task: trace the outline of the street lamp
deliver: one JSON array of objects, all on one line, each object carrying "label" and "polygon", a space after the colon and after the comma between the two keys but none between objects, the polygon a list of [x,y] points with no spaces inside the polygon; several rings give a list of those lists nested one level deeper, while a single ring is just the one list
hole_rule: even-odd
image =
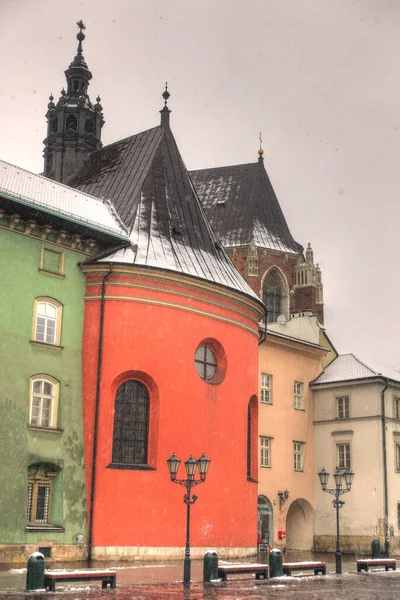
[{"label": "street lamp", "polygon": [[339,509],[344,505],[344,501],[339,500],[340,496],[350,491],[354,477],[354,473],[351,469],[341,470],[337,469],[333,476],[335,481],[335,488],[331,489],[327,488],[327,485],[329,477],[329,473],[323,468],[318,474],[322,491],[335,496],[335,498],[332,503],[336,511],[336,530],[337,534],[336,541],[336,574],[342,574],[341,561],[342,557],[340,540],[339,523]]},{"label": "street lamp", "polygon": [[[176,456],[174,452],[171,457],[167,459],[167,463],[171,481],[186,488],[186,493],[184,496],[184,502],[187,506],[186,531],[186,540],[184,564],[184,570],[183,581],[185,585],[190,584],[191,570],[190,545],[190,507],[197,499],[196,495],[191,495],[191,489],[205,481],[209,466],[211,461],[204,454],[196,461],[192,456],[184,463],[187,475],[187,479],[177,479],[177,473],[181,462]],[[201,478],[195,479],[196,468]]]}]

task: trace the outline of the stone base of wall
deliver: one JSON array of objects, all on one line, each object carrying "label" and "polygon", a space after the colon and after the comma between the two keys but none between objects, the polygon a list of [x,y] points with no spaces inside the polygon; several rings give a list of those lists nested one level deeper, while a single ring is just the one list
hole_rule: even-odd
[{"label": "stone base of wall", "polygon": [[[32,553],[38,551],[39,547],[51,547],[51,557],[45,562],[80,561],[87,559],[87,545],[74,545],[47,543],[43,542],[39,544],[0,545],[0,563],[7,564],[26,564],[29,557]],[[132,561],[181,560],[184,555],[185,547],[122,547],[118,546],[104,547],[93,547],[92,556],[94,560],[105,561]],[[195,559],[203,559],[205,553],[211,549],[216,551],[219,558],[224,559],[255,557],[257,553],[256,547],[237,548],[221,547],[191,547],[191,557]]]},{"label": "stone base of wall", "polygon": [[87,548],[85,545],[73,544],[57,544],[53,542],[44,542],[32,544],[18,544],[0,545],[0,563],[7,564],[13,564],[26,563],[31,554],[38,551],[40,547],[51,548],[51,558],[45,560],[60,562],[63,561],[81,561],[86,559],[87,555]]},{"label": "stone base of wall", "polygon": [[[103,547],[97,546],[93,548],[92,555],[95,560],[135,561],[168,560],[182,559],[185,550],[184,547],[123,547],[119,546],[111,547]],[[215,550],[219,558],[227,559],[228,558],[237,558],[254,557],[257,553],[256,547],[231,547],[219,547],[211,546],[209,547],[191,547],[191,558],[198,559],[203,559],[205,553],[210,550]]]},{"label": "stone base of wall", "polygon": [[[371,552],[371,544],[374,538],[370,536],[352,536],[340,535],[341,545],[341,549],[342,553],[357,554],[370,556]],[[335,552],[336,548],[336,536],[322,535],[320,536],[314,536],[314,548],[316,552]],[[399,555],[400,547],[400,536],[392,536],[390,539],[390,555]],[[385,545],[384,537],[378,536],[382,550],[383,552]]]}]

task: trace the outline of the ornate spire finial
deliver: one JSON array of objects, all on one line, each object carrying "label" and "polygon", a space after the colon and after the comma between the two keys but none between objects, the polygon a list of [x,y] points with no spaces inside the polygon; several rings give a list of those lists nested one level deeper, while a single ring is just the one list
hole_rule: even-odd
[{"label": "ornate spire finial", "polygon": [[162,95],[164,99],[164,106],[160,112],[161,114],[161,126],[169,128],[169,115],[171,111],[169,109],[167,105],[167,102],[170,96],[170,94],[168,91],[168,85],[166,81],[165,88],[165,89]]},{"label": "ornate spire finial", "polygon": [[167,108],[167,102],[170,96],[170,93],[168,91],[168,85],[166,81],[165,86],[165,90],[162,95],[162,96],[164,99],[164,107]]},{"label": "ornate spire finial", "polygon": [[82,53],[82,42],[85,38],[85,34],[83,32],[86,28],[82,20],[81,20],[77,22],[77,25],[80,30],[76,37],[78,37],[77,38],[79,42],[77,52],[80,56]]},{"label": "ornate spire finial", "polygon": [[259,138],[260,146],[258,152],[259,156],[259,160],[263,160],[264,149],[263,151],[262,146],[262,136],[260,131]]}]

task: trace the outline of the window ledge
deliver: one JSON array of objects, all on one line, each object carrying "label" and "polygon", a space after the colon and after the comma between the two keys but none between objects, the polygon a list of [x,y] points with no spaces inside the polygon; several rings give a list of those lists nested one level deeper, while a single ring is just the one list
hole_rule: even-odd
[{"label": "window ledge", "polygon": [[60,350],[64,349],[62,348],[64,347],[59,345],[53,344],[51,344],[44,342],[34,340],[30,340],[30,344],[37,346],[45,347],[48,348],[52,348]]},{"label": "window ledge", "polygon": [[156,470],[156,468],[146,464],[127,464],[111,463],[106,467],[108,468],[120,470]]},{"label": "window ledge", "polygon": [[261,465],[260,464],[260,468],[265,469],[271,469],[271,466]]},{"label": "window ledge", "polygon": [[294,469],[294,472],[297,473],[304,473],[304,470],[302,469]]},{"label": "window ledge", "polygon": [[64,274],[57,273],[40,268],[39,267],[39,272],[44,274],[47,275],[62,279],[66,278]]},{"label": "window ledge", "polygon": [[55,428],[49,428],[38,426],[36,426],[28,424],[28,429],[32,431],[36,431],[54,433],[60,434],[64,431],[63,429]]},{"label": "window ledge", "polygon": [[260,404],[270,406],[274,405],[273,404],[273,402],[270,402],[260,401]]},{"label": "window ledge", "polygon": [[65,531],[64,527],[60,526],[42,523],[40,524],[28,524],[25,529],[26,533],[33,532],[43,531],[52,532],[65,532]]},{"label": "window ledge", "polygon": [[294,410],[305,412],[305,408],[303,407],[297,407],[293,406]]}]

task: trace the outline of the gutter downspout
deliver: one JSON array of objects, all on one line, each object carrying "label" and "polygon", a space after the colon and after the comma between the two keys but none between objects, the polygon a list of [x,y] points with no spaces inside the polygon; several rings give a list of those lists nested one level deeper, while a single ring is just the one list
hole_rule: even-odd
[{"label": "gutter downspout", "polygon": [[384,508],[385,530],[385,557],[389,557],[390,549],[389,531],[388,516],[388,489],[387,466],[387,454],[386,431],[385,399],[384,396],[386,391],[388,387],[388,380],[384,377],[385,385],[381,392],[381,410],[382,432],[382,442],[383,464],[383,476],[384,498]]},{"label": "gutter downspout", "polygon": [[259,346],[266,340],[267,336],[267,325],[268,311],[265,307],[264,314],[265,312],[264,319],[264,331],[261,331],[261,334],[259,339],[258,346]]},{"label": "gutter downspout", "polygon": [[92,560],[92,548],[94,507],[96,480],[96,462],[97,457],[99,413],[101,384],[102,366],[103,344],[104,315],[105,307],[105,293],[106,281],[112,272],[112,266],[110,263],[110,271],[102,278],[101,305],[99,327],[99,341],[98,352],[97,375],[96,388],[95,411],[95,416],[93,442],[92,472],[91,483],[91,495],[90,500],[89,523],[88,546],[88,559],[89,564]]}]

